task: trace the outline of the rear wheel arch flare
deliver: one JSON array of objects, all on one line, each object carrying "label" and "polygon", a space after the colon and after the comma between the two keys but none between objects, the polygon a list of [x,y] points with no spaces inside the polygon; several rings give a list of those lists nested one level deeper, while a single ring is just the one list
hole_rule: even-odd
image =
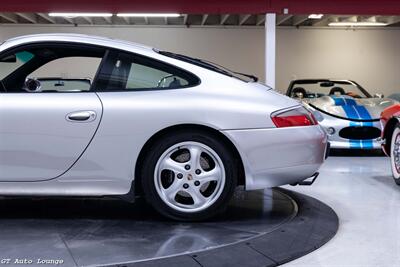
[{"label": "rear wheel arch flare", "polygon": [[233,152],[234,156],[237,161],[238,166],[240,170],[239,176],[238,185],[245,185],[245,174],[244,169],[243,162],[239,153],[237,149],[233,143],[223,134],[217,130],[213,128],[207,126],[195,124],[179,124],[181,125],[176,125],[165,128],[159,131],[149,138],[149,139],[142,148],[137,159],[134,172],[135,175],[134,180],[135,192],[137,195],[141,195],[141,183],[140,170],[144,159],[149,147],[155,142],[159,140],[165,136],[173,132],[180,131],[191,131],[195,130],[202,131],[208,134],[212,135],[216,137],[227,146]]}]

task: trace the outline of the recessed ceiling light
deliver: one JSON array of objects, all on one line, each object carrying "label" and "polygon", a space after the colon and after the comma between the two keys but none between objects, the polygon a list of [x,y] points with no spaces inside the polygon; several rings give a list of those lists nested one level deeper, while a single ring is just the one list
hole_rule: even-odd
[{"label": "recessed ceiling light", "polygon": [[63,12],[54,12],[47,14],[51,17],[67,17],[71,18],[78,17],[110,17],[113,15],[110,13],[81,13]]},{"label": "recessed ceiling light", "polygon": [[365,21],[363,22],[331,22],[328,24],[329,26],[338,27],[376,27],[385,26],[389,25],[387,23],[379,22],[371,22]]},{"label": "recessed ceiling light", "polygon": [[182,15],[175,13],[118,13],[117,16],[120,17],[179,17]]},{"label": "recessed ceiling light", "polygon": [[320,19],[325,15],[321,14],[311,14],[307,17],[310,19]]}]

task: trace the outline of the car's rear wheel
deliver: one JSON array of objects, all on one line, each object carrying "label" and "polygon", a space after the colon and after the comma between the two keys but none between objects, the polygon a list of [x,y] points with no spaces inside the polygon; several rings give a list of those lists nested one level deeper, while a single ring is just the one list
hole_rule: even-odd
[{"label": "car's rear wheel", "polygon": [[391,152],[390,150],[391,156],[391,164],[394,181],[395,181],[397,185],[400,185],[400,124],[397,124],[395,128],[392,136],[391,145]]},{"label": "car's rear wheel", "polygon": [[159,212],[167,217],[179,220],[202,220],[211,217],[224,210],[232,195],[237,184],[238,172],[232,153],[228,147],[215,136],[204,131],[168,134],[152,145],[145,158],[141,173],[142,185],[146,200]]}]

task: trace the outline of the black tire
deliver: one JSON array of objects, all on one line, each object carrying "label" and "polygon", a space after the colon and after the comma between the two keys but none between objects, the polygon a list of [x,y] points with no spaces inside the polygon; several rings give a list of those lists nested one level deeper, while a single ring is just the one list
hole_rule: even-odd
[{"label": "black tire", "polygon": [[395,147],[395,141],[398,135],[399,137],[400,133],[400,125],[398,122],[395,127],[393,131],[392,138],[390,141],[391,143],[390,155],[391,159],[390,158],[393,178],[396,184],[400,186],[400,173],[397,169],[395,165],[395,157],[394,153]]},{"label": "black tire", "polygon": [[[185,130],[187,131],[170,133],[163,136],[151,145],[145,155],[142,166],[140,166],[140,177],[143,191],[146,201],[156,210],[161,214],[172,219],[182,221],[201,221],[212,217],[224,211],[236,188],[238,179],[239,171],[238,165],[235,161],[234,153],[215,135],[203,130]],[[204,210],[193,212],[182,212],[171,207],[164,202],[157,191],[154,179],[154,174],[157,163],[164,152],[171,147],[177,144],[190,141],[203,144],[214,150],[220,158],[224,166],[225,174],[225,183],[223,187],[222,192],[216,201],[210,206]]]}]

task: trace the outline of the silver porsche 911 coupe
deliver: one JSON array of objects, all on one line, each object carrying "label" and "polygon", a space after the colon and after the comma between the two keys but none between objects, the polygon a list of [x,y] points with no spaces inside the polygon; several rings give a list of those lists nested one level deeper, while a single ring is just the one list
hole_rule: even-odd
[{"label": "silver porsche 911 coupe", "polygon": [[287,93],[288,96],[299,100],[309,106],[319,123],[326,130],[331,147],[335,149],[381,149],[381,144],[380,139],[381,133],[380,114],[386,108],[396,103],[396,100],[382,98],[377,95],[373,97],[362,87],[354,81],[346,80],[312,79],[304,79],[300,80],[295,80],[290,83]]},{"label": "silver porsche 911 coupe", "polygon": [[[280,94],[254,81],[255,77],[234,73],[209,62],[124,41],[82,35],[60,34],[44,34],[25,36],[7,40],[0,47],[0,196],[119,196],[130,201],[140,194],[158,211],[169,218],[183,220],[198,220],[210,217],[223,210],[238,185],[242,185],[248,190],[298,183],[314,175],[324,160],[327,147],[327,137],[310,112],[296,101]],[[42,90],[41,80],[32,77],[62,77],[90,77],[90,87],[70,87],[56,86]]]}]

